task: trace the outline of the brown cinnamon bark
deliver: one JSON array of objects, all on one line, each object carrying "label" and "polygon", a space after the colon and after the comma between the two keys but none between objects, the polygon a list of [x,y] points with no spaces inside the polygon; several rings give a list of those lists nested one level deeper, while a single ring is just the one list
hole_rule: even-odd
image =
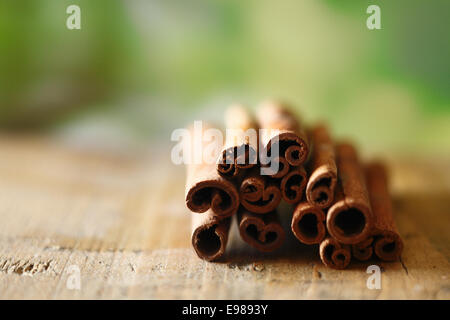
[{"label": "brown cinnamon bark", "polygon": [[306,244],[317,244],[322,242],[326,235],[325,220],[325,214],[322,209],[312,205],[308,202],[305,201],[300,203],[295,207],[291,223],[291,228],[294,234],[299,241]]},{"label": "brown cinnamon bark", "polygon": [[[273,178],[281,178],[285,176],[290,170],[290,166],[287,160],[282,156],[278,156],[276,157],[274,156],[269,165],[263,164],[261,162],[261,166],[266,167],[266,171],[265,175],[267,175]],[[277,168],[279,169],[272,169],[271,165],[273,163],[277,164],[274,168],[278,167]]]},{"label": "brown cinnamon bark", "polygon": [[365,261],[371,258],[373,254],[373,240],[374,240],[372,236],[370,236],[370,237],[361,242],[357,244],[353,244],[352,247],[352,254],[357,260],[361,261]]},{"label": "brown cinnamon bark", "polygon": [[276,209],[281,200],[281,192],[277,182],[266,176],[260,175],[260,167],[256,167],[249,172],[249,173],[242,182],[239,190],[240,200],[243,207],[251,212],[259,214],[266,214]]},{"label": "brown cinnamon bark", "polygon": [[352,145],[348,144],[341,144],[336,147],[337,154],[338,182],[335,197],[336,201],[329,209],[327,215],[327,229],[331,236],[340,242],[346,244],[356,244],[366,239],[372,233],[373,217],[368,196],[365,180],[356,152]]},{"label": "brown cinnamon bark", "polygon": [[[185,192],[186,205],[192,212],[203,213],[210,209],[217,215],[225,217],[230,216],[236,213],[239,206],[239,195],[236,186],[231,182],[220,176],[216,169],[215,162],[209,163],[202,161],[200,164],[193,162],[187,166],[187,178]],[[209,126],[203,125],[203,133]],[[193,129],[191,127],[191,134]],[[202,141],[206,146],[208,145]]]},{"label": "brown cinnamon bark", "polygon": [[[225,177],[232,178],[242,175],[242,172],[253,167],[257,164],[257,146],[258,144],[256,126],[248,111],[242,105],[232,105],[225,111],[225,125],[227,132],[225,144],[220,156],[219,162],[217,165],[217,169],[220,174]],[[254,140],[250,135],[253,134]]]},{"label": "brown cinnamon bark", "polygon": [[231,217],[223,218],[216,216],[212,210],[208,210],[205,214],[192,214],[192,244],[195,251],[200,258],[209,261],[217,260],[219,258],[224,255],[228,239]]},{"label": "brown cinnamon bark", "polygon": [[280,178],[288,172],[289,168],[286,169],[287,165],[296,166],[302,165],[306,160],[308,155],[309,149],[307,137],[305,132],[301,127],[294,114],[285,106],[278,102],[270,101],[262,104],[258,110],[257,115],[258,124],[260,129],[266,129],[260,136],[262,146],[266,149],[266,154],[271,154],[271,150],[278,148],[279,152],[278,158],[271,160],[280,163],[280,169],[272,174],[272,177]]},{"label": "brown cinnamon bark", "polygon": [[238,219],[239,231],[242,239],[250,245],[260,251],[265,252],[274,251],[282,245],[285,239],[285,233],[281,225],[276,211],[274,211],[264,215],[253,214],[244,209],[240,209],[237,215]]},{"label": "brown cinnamon bark", "polygon": [[303,193],[305,189],[307,181],[307,175],[305,169],[301,166],[297,167],[293,167],[288,174],[283,177],[280,183],[280,188],[282,197],[287,203],[294,204],[298,203],[302,199]]},{"label": "brown cinnamon bark", "polygon": [[312,204],[320,208],[328,208],[332,203],[334,198],[334,194],[337,177],[337,170],[335,158],[335,152],[334,147],[327,129],[325,126],[321,125],[316,127],[311,131],[312,141],[312,148],[310,164],[310,177],[306,189],[306,199]]},{"label": "brown cinnamon bark", "polygon": [[341,244],[335,239],[331,237],[327,237],[326,239],[321,242],[319,250],[320,250],[320,257],[323,263],[327,266],[334,269],[345,269],[349,264],[351,260],[351,249],[349,245]]},{"label": "brown cinnamon bark", "polygon": [[366,255],[360,255],[355,256],[360,260],[366,260],[370,258],[373,252],[382,260],[389,261],[393,261],[400,258],[403,248],[403,243],[399,235],[393,215],[392,203],[389,195],[387,174],[386,169],[383,164],[374,162],[368,165],[365,170],[368,189],[374,217],[374,221],[373,236],[362,242],[352,247],[353,252],[359,252],[364,249],[367,251]]}]

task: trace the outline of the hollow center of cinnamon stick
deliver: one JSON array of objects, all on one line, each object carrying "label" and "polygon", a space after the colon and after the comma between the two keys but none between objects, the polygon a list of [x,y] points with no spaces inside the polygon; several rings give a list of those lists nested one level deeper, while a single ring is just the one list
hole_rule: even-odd
[{"label": "hollow center of cinnamon stick", "polygon": [[388,243],[384,245],[383,244],[382,250],[386,253],[393,253],[391,252],[395,251],[396,245],[395,247],[395,242],[390,242],[392,243]]},{"label": "hollow center of cinnamon stick", "polygon": [[265,243],[270,243],[274,242],[277,238],[277,233],[273,232],[268,232],[265,237],[266,239]]},{"label": "hollow center of cinnamon stick", "polygon": [[330,188],[331,184],[331,177],[325,177],[320,179],[319,180],[315,185],[314,184],[313,190],[319,188],[319,187],[323,187]]},{"label": "hollow center of cinnamon stick", "polygon": [[214,188],[203,188],[194,193],[192,199],[194,205],[200,207],[204,205],[211,204],[212,199],[217,196],[221,201],[220,201],[219,205],[220,209],[224,210],[230,207],[231,205],[231,199],[229,195],[225,192],[221,190]]},{"label": "hollow center of cinnamon stick", "polygon": [[253,193],[257,192],[259,190],[256,188],[257,187],[251,184],[248,184],[243,191],[244,194]]},{"label": "hollow center of cinnamon stick", "polygon": [[297,190],[292,188],[292,187],[299,186],[302,184],[303,177],[297,173],[289,178],[289,181],[287,182],[286,195],[289,198],[295,198],[297,195]]},{"label": "hollow center of cinnamon stick", "polygon": [[299,160],[300,158],[300,152],[298,150],[294,150],[291,154],[292,158],[296,160]]},{"label": "hollow center of cinnamon stick", "polygon": [[328,195],[324,192],[320,192],[317,198],[316,196],[316,199],[313,200],[317,203],[323,203],[327,202],[328,198]]},{"label": "hollow center of cinnamon stick", "polygon": [[[325,188],[329,189],[331,186],[331,177],[326,177],[319,179],[319,180],[314,186],[312,190],[316,190],[319,188],[325,187]],[[327,202],[328,198],[328,196],[326,192],[319,192],[319,193],[314,200],[317,203],[323,203]]]},{"label": "hollow center of cinnamon stick", "polygon": [[[276,143],[270,144],[269,153],[268,151],[268,156],[272,156],[272,150],[274,150],[274,148],[278,148],[278,155],[281,156],[285,156],[286,150],[292,146],[297,146],[300,148],[302,147],[296,141],[288,140],[281,140]],[[293,160],[299,160],[301,156],[300,151],[298,150],[293,150],[290,155],[291,156]]]},{"label": "hollow center of cinnamon stick", "polygon": [[346,236],[352,236],[361,233],[363,230],[366,222],[365,217],[362,212],[355,208],[349,208],[351,209],[341,211],[337,215],[335,219],[335,224],[338,229]]},{"label": "hollow center of cinnamon stick", "polygon": [[303,216],[298,223],[298,227],[301,233],[305,236],[309,238],[313,238],[317,237],[318,233],[317,223],[317,219],[316,215],[311,213],[308,213],[304,215]]},{"label": "hollow center of cinnamon stick", "polygon": [[197,247],[199,251],[200,251],[206,256],[210,256],[214,254],[219,251],[221,244],[220,238],[219,237],[215,232],[217,225],[214,225],[209,228],[203,230],[199,232],[197,237],[198,245]]},{"label": "hollow center of cinnamon stick", "polygon": [[341,261],[345,261],[345,256],[342,254],[338,254],[336,257],[337,259]]}]

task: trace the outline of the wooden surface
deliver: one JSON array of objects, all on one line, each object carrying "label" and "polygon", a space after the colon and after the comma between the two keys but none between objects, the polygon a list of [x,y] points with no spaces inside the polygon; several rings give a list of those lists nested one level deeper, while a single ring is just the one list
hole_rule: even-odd
[{"label": "wooden surface", "polygon": [[[316,247],[309,247],[299,244],[290,233],[283,248],[275,254],[259,254],[238,239],[235,224],[225,258],[220,263],[206,263],[197,258],[190,246],[190,214],[184,206],[184,168],[172,166],[169,162],[169,153],[154,151],[134,156],[110,156],[78,151],[45,140],[0,136],[0,298],[83,299],[292,299],[415,299],[450,299],[450,161],[389,160],[396,218],[405,246],[402,262],[386,263],[375,261],[364,263],[353,262],[348,270],[338,271],[328,269],[321,264]],[[369,290],[366,286],[367,277],[366,267],[377,263],[382,269],[382,290]],[[78,268],[80,272],[80,290],[73,289],[72,282]],[[287,223],[290,214],[287,209],[284,213]]]}]

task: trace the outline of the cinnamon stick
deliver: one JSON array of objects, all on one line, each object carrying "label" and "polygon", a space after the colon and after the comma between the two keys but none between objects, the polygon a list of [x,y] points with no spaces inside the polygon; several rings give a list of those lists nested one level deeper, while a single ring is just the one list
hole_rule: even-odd
[{"label": "cinnamon stick", "polygon": [[280,221],[276,211],[275,211],[262,215],[251,213],[244,209],[240,209],[237,215],[238,219],[239,231],[242,239],[250,245],[260,251],[265,252],[274,251],[282,245],[285,239],[285,233],[280,223]]},{"label": "cinnamon stick", "polygon": [[324,125],[320,125],[311,130],[312,142],[312,148],[310,164],[310,177],[306,189],[306,199],[312,204],[320,208],[328,208],[332,203],[334,198],[334,194],[337,177],[337,170],[335,158],[335,152],[334,147],[327,129]]},{"label": "cinnamon stick", "polygon": [[325,214],[322,209],[312,205],[308,202],[304,201],[305,202],[301,202],[295,207],[291,223],[291,228],[294,234],[299,241],[306,244],[317,244],[322,242],[326,235],[325,220]]},{"label": "cinnamon stick", "polygon": [[[193,161],[187,166],[187,178],[185,192],[186,205],[191,211],[199,213],[204,213],[210,208],[214,214],[225,217],[233,215],[237,212],[239,205],[239,195],[236,186],[231,182],[220,176],[216,169],[216,164],[214,161],[210,163],[204,162],[203,157],[199,164]],[[202,128],[202,135],[209,126],[205,125]],[[202,145],[207,146],[203,139]],[[192,128],[189,129],[193,132]]]},{"label": "cinnamon stick", "polygon": [[227,132],[225,144],[220,156],[221,158],[217,166],[217,170],[222,176],[232,178],[239,176],[244,171],[253,167],[257,164],[257,146],[258,144],[256,128],[255,124],[248,111],[241,105],[232,105],[225,111],[225,125]]},{"label": "cinnamon stick", "polygon": [[264,214],[275,210],[281,200],[281,192],[277,183],[268,176],[260,175],[260,167],[256,167],[249,172],[249,173],[242,182],[239,190],[240,200],[243,207],[251,212],[259,214]]},{"label": "cinnamon stick", "polygon": [[351,249],[349,245],[342,244],[332,237],[328,237],[320,243],[319,249],[321,261],[328,267],[335,269],[345,269],[349,264],[351,260]]},{"label": "cinnamon stick", "polygon": [[192,214],[192,245],[195,251],[200,258],[209,261],[217,260],[219,258],[224,254],[227,244],[231,220],[231,217],[223,218],[216,216],[212,210],[208,210],[205,214]]},{"label": "cinnamon stick", "polygon": [[[389,195],[387,174],[385,166],[381,163],[373,162],[366,167],[365,172],[370,199],[374,216],[374,221],[373,236],[358,244],[353,246],[352,250],[355,252],[359,260],[366,260],[370,258],[373,252],[382,260],[387,261],[393,261],[400,258],[403,248],[403,243],[398,231],[393,215],[392,203]],[[359,254],[363,250],[367,251],[366,255]]]},{"label": "cinnamon stick", "polygon": [[361,261],[365,261],[371,258],[373,254],[373,240],[374,240],[373,236],[371,236],[359,243],[355,244],[352,245],[352,254],[357,260]]},{"label": "cinnamon stick", "polygon": [[[289,171],[290,170],[290,166],[287,160],[282,156],[273,156],[269,164],[265,164],[261,163],[261,167],[262,165],[266,170],[264,175],[268,175],[273,178],[281,178],[285,176]],[[277,168],[278,169],[273,169],[273,168]],[[272,165],[274,166],[272,169]]]},{"label": "cinnamon stick", "polygon": [[[260,129],[265,129],[260,134],[261,143],[265,150],[266,154],[274,158],[270,160],[279,163],[279,170],[271,174],[274,178],[280,178],[288,172],[289,168],[285,168],[289,165],[294,166],[301,166],[306,160],[308,155],[309,149],[307,137],[305,132],[301,127],[294,114],[285,106],[278,102],[270,101],[262,104],[258,110],[257,115],[258,124]],[[278,157],[270,152],[276,148],[279,150]]]},{"label": "cinnamon stick", "polygon": [[372,232],[373,218],[364,177],[356,152],[353,146],[349,144],[341,144],[336,147],[337,155],[338,181],[335,197],[336,201],[329,209],[327,215],[327,229],[331,236],[340,242],[346,244],[355,244],[360,242],[367,238]]},{"label": "cinnamon stick", "polygon": [[288,174],[283,177],[280,183],[280,188],[282,197],[287,203],[294,204],[298,203],[302,199],[303,193],[305,189],[307,181],[307,175],[305,169],[301,166],[297,167],[293,167]]}]

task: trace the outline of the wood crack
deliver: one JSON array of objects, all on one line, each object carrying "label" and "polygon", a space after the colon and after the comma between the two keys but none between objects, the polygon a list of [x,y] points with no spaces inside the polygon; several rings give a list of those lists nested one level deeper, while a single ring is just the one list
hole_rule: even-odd
[{"label": "wood crack", "polygon": [[409,274],[408,269],[404,263],[401,257],[399,258],[401,259],[399,259],[402,266],[402,267],[406,273],[407,277]]},{"label": "wood crack", "polygon": [[33,276],[38,273],[44,273],[50,269],[51,265],[52,259],[45,261],[18,260],[14,261],[13,259],[9,258],[2,258],[3,261],[0,262],[0,271],[8,274],[15,273],[13,274]]}]

